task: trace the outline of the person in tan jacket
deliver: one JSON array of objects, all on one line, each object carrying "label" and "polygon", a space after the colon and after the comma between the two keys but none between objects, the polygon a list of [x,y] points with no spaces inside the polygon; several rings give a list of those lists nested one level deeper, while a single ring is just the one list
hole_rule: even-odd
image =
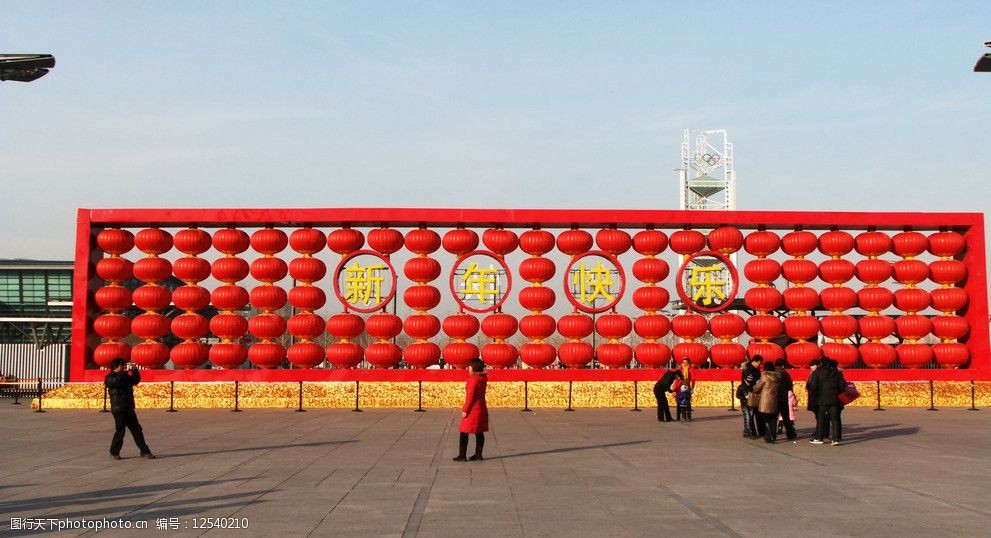
[{"label": "person in tan jacket", "polygon": [[765,442],[774,443],[776,439],[776,430],[778,410],[778,393],[781,383],[781,375],[775,371],[775,366],[773,362],[768,361],[763,364],[764,371],[754,388],[754,392],[760,395],[757,409],[759,420],[763,421]]}]

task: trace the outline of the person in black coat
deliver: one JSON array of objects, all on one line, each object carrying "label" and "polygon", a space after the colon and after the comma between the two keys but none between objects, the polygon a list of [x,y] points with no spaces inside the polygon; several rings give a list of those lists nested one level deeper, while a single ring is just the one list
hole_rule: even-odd
[{"label": "person in black coat", "polygon": [[133,392],[133,387],[140,382],[140,373],[123,359],[117,358],[110,363],[110,372],[105,379],[105,386],[109,392],[109,398],[111,405],[111,411],[115,421],[115,430],[110,447],[110,454],[113,459],[119,460],[125,434],[125,428],[130,431],[142,457],[150,459],[155,459],[144,438],[142,428],[136,416]]},{"label": "person in black coat", "polygon": [[839,394],[845,390],[846,382],[841,372],[837,369],[836,362],[828,358],[823,358],[814,374],[809,380],[809,395],[810,400],[814,397],[818,407],[818,424],[816,434],[810,443],[817,444],[822,444],[827,435],[831,433],[833,437],[831,444],[838,445],[840,441],[839,416]]},{"label": "person in black coat", "polygon": [[661,422],[669,422],[673,420],[670,411],[666,393],[671,392],[675,379],[683,379],[683,373],[679,370],[669,370],[664,374],[654,386],[653,390],[657,403],[657,420]]},{"label": "person in black coat", "polygon": [[788,440],[793,440],[797,438],[794,423],[791,418],[791,408],[788,397],[789,392],[793,393],[793,381],[787,370],[789,366],[785,358],[780,358],[775,361],[775,369],[780,375],[781,379],[777,396],[779,414]]},{"label": "person in black coat", "polygon": [[761,375],[759,368],[763,361],[762,355],[754,355],[743,366],[741,373],[741,383],[737,390],[737,395],[740,400],[744,426],[743,427],[743,436],[754,439],[764,436],[763,423],[757,419],[756,409],[747,405],[747,399]]},{"label": "person in black coat", "polygon": [[810,374],[806,382],[807,406],[807,410],[811,412],[815,420],[815,426],[811,435],[811,439],[816,439],[816,434],[819,429],[818,406],[814,395],[811,390],[813,380],[820,365],[820,359],[813,359],[809,366],[810,370]]}]

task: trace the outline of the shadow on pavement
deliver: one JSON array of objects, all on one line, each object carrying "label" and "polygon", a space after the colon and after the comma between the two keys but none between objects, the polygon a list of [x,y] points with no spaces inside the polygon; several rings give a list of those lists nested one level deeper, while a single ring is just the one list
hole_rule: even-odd
[{"label": "shadow on pavement", "polygon": [[160,453],[156,454],[157,459],[216,454],[250,451],[256,451],[289,448],[321,446],[359,442],[354,439],[348,439],[350,440],[291,444],[251,447],[242,447],[210,451],[186,452],[174,452]]},{"label": "shadow on pavement", "polygon": [[486,460],[504,459],[516,457],[551,454],[602,448],[633,445],[650,442],[647,440],[640,440],[638,441],[633,441],[605,444],[570,447],[537,451],[509,454],[505,454],[500,456],[486,457]]}]

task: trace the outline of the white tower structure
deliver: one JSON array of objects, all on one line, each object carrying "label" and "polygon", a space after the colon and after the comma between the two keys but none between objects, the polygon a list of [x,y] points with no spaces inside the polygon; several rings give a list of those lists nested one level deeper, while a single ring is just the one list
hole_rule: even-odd
[{"label": "white tower structure", "polygon": [[736,210],[736,195],[735,172],[733,162],[733,145],[729,140],[726,129],[694,131],[694,147],[692,147],[692,131],[686,128],[682,143],[682,165],[679,170],[680,190],[680,209],[703,210]]}]

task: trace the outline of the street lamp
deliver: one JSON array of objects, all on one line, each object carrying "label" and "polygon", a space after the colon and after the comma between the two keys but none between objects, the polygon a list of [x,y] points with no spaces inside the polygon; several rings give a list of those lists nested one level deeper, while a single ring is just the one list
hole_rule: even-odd
[{"label": "street lamp", "polygon": [[[974,67],[974,72],[991,72],[991,53],[984,53],[978,60]],[[986,47],[991,47],[991,41],[989,41],[984,43]]]},{"label": "street lamp", "polygon": [[56,64],[53,56],[49,54],[0,54],[0,81],[11,81],[30,82],[42,77]]}]

